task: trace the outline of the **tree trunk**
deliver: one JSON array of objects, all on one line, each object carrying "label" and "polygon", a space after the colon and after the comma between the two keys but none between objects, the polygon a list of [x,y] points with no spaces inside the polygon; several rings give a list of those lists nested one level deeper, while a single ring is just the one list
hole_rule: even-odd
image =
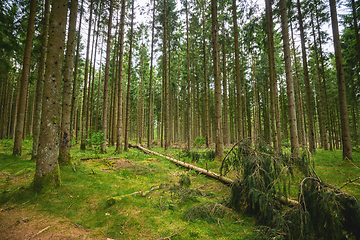
[{"label": "tree trunk", "polygon": [[213,54],[214,73],[215,93],[215,142],[216,146],[215,153],[215,159],[222,159],[223,155],[223,147],[222,132],[222,128],[221,99],[221,83],[219,63],[219,57],[218,36],[218,32],[217,9],[217,0],[212,0],[211,3],[212,27]]},{"label": "tree trunk", "polygon": [[309,77],[308,70],[307,59],[305,43],[305,37],[304,32],[302,15],[300,6],[300,2],[301,1],[297,0],[298,15],[300,32],[301,44],[302,51],[303,67],[304,75],[305,89],[307,114],[308,126],[309,151],[312,153],[316,153],[315,139],[315,135],[313,123],[314,122],[313,113],[313,109],[311,99],[311,93]]},{"label": "tree trunk", "polygon": [[239,51],[238,34],[237,14],[236,1],[236,0],[232,0],[232,9],[234,34],[235,58],[236,78],[236,82],[237,102],[237,110],[238,132],[237,137],[238,141],[242,140],[244,136],[243,135],[242,105],[241,98],[241,92],[240,71]]},{"label": "tree trunk", "polygon": [[167,70],[167,18],[167,6],[166,1],[168,0],[164,0],[164,30],[163,35],[164,33],[163,48],[164,59],[163,66],[164,77],[165,95],[165,116],[164,120],[165,126],[165,131],[164,138],[165,142],[164,147],[166,151],[169,147],[170,143],[170,87]]},{"label": "tree trunk", "polygon": [[132,57],[133,37],[133,30],[134,10],[134,0],[132,0],[132,9],[131,20],[130,41],[129,57],[128,70],[127,92],[126,99],[126,103],[125,122],[125,143],[124,150],[127,151],[129,146],[129,118],[130,98],[130,91],[131,75],[132,63],[131,65]]},{"label": "tree trunk", "polygon": [[[74,77],[72,90],[71,109],[70,124],[71,138],[72,140],[73,135],[73,131],[75,131],[75,135],[77,136],[77,130],[75,126],[77,126],[75,119],[76,119],[77,115],[77,105],[76,107],[77,99],[77,76],[79,59],[80,43],[80,36],[82,23],[82,19],[83,11],[81,9],[80,14],[79,23],[77,34],[77,42],[76,53],[74,71]],[[83,4],[84,0],[82,0],[80,9],[84,8],[83,7]]]},{"label": "tree trunk", "polygon": [[85,69],[84,78],[83,97],[82,116],[82,120],[81,143],[81,147],[80,145],[81,150],[85,150],[86,146],[87,118],[88,107],[87,98],[88,72],[89,64],[89,60],[90,40],[91,28],[92,24],[93,4],[93,0],[91,0],[89,21],[87,45],[86,56]]},{"label": "tree trunk", "polygon": [[191,148],[191,128],[192,124],[191,119],[191,99],[190,86],[191,82],[190,75],[190,50],[189,43],[190,45],[189,38],[189,28],[188,9],[188,1],[186,0],[185,6],[186,8],[186,26],[187,46],[187,94],[187,105],[186,109],[187,109],[186,115],[187,120],[186,122],[186,126],[187,132],[186,130],[187,149],[190,150]]},{"label": "tree trunk", "polygon": [[108,29],[107,38],[106,59],[105,69],[104,86],[103,95],[102,108],[101,129],[102,133],[104,134],[103,138],[104,142],[101,146],[101,151],[106,153],[107,135],[106,137],[107,129],[107,121],[108,101],[108,85],[110,74],[109,75],[110,65],[110,59],[111,39],[112,20],[113,12],[113,0],[110,0],[109,13]]},{"label": "tree trunk", "polygon": [[339,102],[341,121],[342,140],[343,146],[343,158],[347,158],[352,159],[352,153],[351,138],[349,122],[347,106],[346,95],[346,91],[344,73],[342,57],[341,49],[341,45],[339,37],[338,23],[337,19],[336,4],[335,0],[329,0],[330,4],[331,17],[333,34],[335,54],[335,58],[337,73],[338,86]]},{"label": "tree trunk", "polygon": [[[358,20],[356,8],[355,4],[355,0],[351,0],[352,9],[353,19],[354,29],[356,41],[356,46],[358,58],[358,63],[359,65],[360,57],[360,39],[358,25]],[[360,82],[359,83],[360,85]]]},{"label": "tree trunk", "polygon": [[209,148],[209,144],[210,140],[209,141],[210,136],[209,129],[210,129],[209,122],[209,107],[208,90],[207,73],[206,54],[206,39],[205,20],[205,0],[203,1],[202,10],[202,15],[203,43],[203,60],[204,80],[204,86],[205,104],[204,109],[205,115],[204,113],[205,130],[205,134],[206,148]]},{"label": "tree trunk", "polygon": [[71,92],[73,73],[74,58],[74,54],[76,31],[76,25],[78,6],[78,0],[72,0],[71,2],[69,22],[67,46],[66,49],[66,55],[64,77],[63,85],[62,104],[62,111],[61,130],[61,134],[59,150],[59,165],[67,165],[71,164],[70,151],[70,129],[71,97]]},{"label": "tree trunk", "polygon": [[293,33],[292,23],[290,22],[291,37],[292,41],[293,51],[294,61],[295,71],[295,75],[294,88],[297,106],[297,111],[296,109],[297,114],[298,130],[298,135],[300,132],[299,141],[303,149],[306,145],[306,136],[303,118],[302,101],[301,94],[301,90],[299,86],[299,80],[297,65],[297,61],[295,43]]},{"label": "tree trunk", "polygon": [[319,38],[319,46],[320,58],[321,66],[322,84],[322,88],[320,85],[320,89],[323,89],[324,98],[325,102],[324,103],[325,107],[326,121],[325,128],[326,136],[328,133],[328,139],[330,150],[331,151],[333,150],[332,131],[330,127],[330,119],[329,114],[327,93],[326,86],[326,79],[325,74],[324,59],[322,49],[322,41],[320,29],[319,18],[318,13],[316,10],[317,30]]},{"label": "tree trunk", "polygon": [[153,0],[153,8],[152,29],[151,48],[151,62],[150,71],[149,90],[149,100],[148,119],[148,126],[147,143],[147,147],[150,148],[151,148],[151,134],[153,131],[153,120],[152,111],[153,107],[152,102],[152,95],[153,67],[153,57],[154,39],[155,19],[155,0]]},{"label": "tree trunk", "polygon": [[287,90],[288,106],[289,117],[290,135],[290,140],[292,157],[299,157],[299,146],[298,137],[297,124],[296,111],[295,98],[293,78],[292,74],[291,61],[290,48],[289,44],[288,21],[287,17],[286,0],[280,0],[281,22],[282,31],[283,45],[284,57],[286,77]]},{"label": "tree trunk", "polygon": [[118,102],[118,113],[117,134],[117,139],[116,152],[120,153],[122,150],[123,125],[123,114],[122,87],[123,67],[123,63],[124,41],[124,35],[125,13],[126,4],[125,6],[125,0],[121,0],[121,7],[120,28],[120,40],[119,45],[120,43],[119,50],[119,70],[118,77],[119,75],[119,80],[118,85],[119,83]]},{"label": "tree trunk", "polygon": [[223,59],[223,106],[223,140],[224,146],[228,145],[228,106],[227,79],[227,73],[226,54],[226,48],[225,43],[226,39],[225,28],[225,23],[224,19],[222,23],[223,37],[222,47]]},{"label": "tree trunk", "polygon": [[273,31],[273,27],[272,10],[271,1],[266,0],[266,12],[268,39],[268,45],[269,65],[270,87],[271,106],[272,120],[273,138],[274,147],[275,151],[281,152],[281,136],[280,121],[279,106],[278,95],[276,75],[275,66],[275,60],[274,53],[275,51],[274,46]]},{"label": "tree trunk", "polygon": [[39,192],[44,188],[52,187],[61,185],[60,176],[60,171],[58,163],[59,130],[59,121],[58,117],[60,105],[60,98],[62,75],[63,53],[65,38],[67,15],[67,0],[52,1],[52,9],[50,17],[50,22],[49,29],[51,29],[48,41],[48,53],[46,63],[43,103],[42,108],[40,144],[36,166],[36,170],[33,185],[35,191]]},{"label": "tree trunk", "polygon": [[36,0],[31,0],[30,5],[30,11],[28,23],[26,42],[25,47],[25,51],[23,61],[23,67],[22,72],[20,92],[19,99],[19,103],[22,103],[18,107],[17,114],[17,118],[15,136],[14,144],[13,149],[13,156],[20,156],[22,152],[22,146],[23,130],[25,123],[25,111],[26,113],[25,103],[28,90],[28,78],[30,71],[30,59],[34,30],[34,26],[36,10]]},{"label": "tree trunk", "polygon": [[18,108],[20,95],[21,80],[21,76],[20,72],[22,72],[20,69],[19,74],[19,78],[17,82],[16,93],[15,105],[14,110],[14,119],[12,127],[13,139],[15,139],[16,129]]}]

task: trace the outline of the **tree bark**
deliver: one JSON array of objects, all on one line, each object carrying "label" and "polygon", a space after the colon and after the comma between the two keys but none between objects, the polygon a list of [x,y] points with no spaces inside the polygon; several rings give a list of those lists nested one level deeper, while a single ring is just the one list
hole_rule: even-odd
[{"label": "tree bark", "polygon": [[[167,18],[167,6],[166,1],[168,0],[164,0],[164,28],[163,32],[164,36],[163,41],[163,50],[164,58],[163,67],[165,94],[165,111],[164,120],[165,126],[164,130],[165,130],[164,138],[165,142],[164,146],[165,150],[168,150],[170,143],[170,91],[170,87],[167,70]],[[186,3],[187,5],[187,0]]]},{"label": "tree bark", "polygon": [[228,138],[229,140],[228,133],[228,104],[227,77],[227,73],[226,54],[226,41],[225,26],[225,22],[223,19],[222,23],[223,39],[222,45],[223,65],[223,82],[222,80],[223,88],[223,140],[224,146],[228,145]]},{"label": "tree bark", "polygon": [[79,59],[80,43],[80,37],[82,21],[83,10],[82,12],[83,4],[84,0],[81,1],[81,2],[79,23],[77,35],[77,42],[76,53],[74,71],[74,77],[72,90],[71,109],[71,114],[70,118],[71,120],[70,122],[71,140],[73,136],[73,129],[75,132],[76,137],[77,135],[77,130],[75,126],[77,126],[75,119],[76,119],[77,113],[77,105],[76,107],[77,99],[77,76]]},{"label": "tree bark", "polygon": [[22,152],[22,145],[23,131],[25,123],[25,115],[26,109],[25,103],[28,90],[28,79],[30,71],[30,60],[34,28],[36,9],[36,0],[31,0],[30,5],[30,11],[28,23],[27,34],[25,46],[25,51],[23,60],[23,64],[21,82],[19,101],[21,103],[18,107],[17,114],[17,118],[15,136],[14,144],[13,149],[13,156],[20,156]]},{"label": "tree bark", "polygon": [[85,68],[84,79],[83,96],[82,117],[81,123],[82,127],[81,134],[81,143],[80,148],[81,150],[85,150],[86,146],[87,118],[88,107],[87,98],[88,72],[89,66],[89,60],[90,40],[91,28],[92,24],[93,4],[93,0],[91,0],[89,21],[87,45],[86,56]]},{"label": "tree bark", "polygon": [[104,142],[101,146],[101,150],[102,152],[106,152],[107,137],[107,122],[108,100],[108,85],[110,74],[109,75],[110,69],[110,60],[111,38],[112,21],[113,11],[113,0],[110,0],[109,13],[108,28],[107,39],[106,58],[105,69],[104,86],[103,95],[102,108],[101,129],[102,133],[104,134],[103,138]]},{"label": "tree bark", "polygon": [[330,119],[329,115],[330,115],[328,107],[328,102],[326,86],[326,79],[325,74],[324,59],[322,49],[322,40],[321,36],[319,20],[318,11],[316,11],[317,30],[319,39],[319,46],[320,58],[321,66],[322,84],[322,88],[321,86],[319,87],[323,89],[324,98],[325,102],[324,101],[326,118],[325,131],[327,136],[328,134],[328,139],[330,150],[331,151],[333,150],[332,131],[330,125]]},{"label": "tree bark", "polygon": [[219,57],[218,36],[218,32],[217,9],[217,0],[212,0],[211,3],[212,27],[212,31],[213,53],[214,77],[215,87],[215,142],[216,146],[215,153],[215,158],[220,160],[223,156],[223,147],[222,132],[222,128],[221,99],[221,83],[219,63]]},{"label": "tree bark", "polygon": [[60,171],[58,163],[59,131],[59,121],[58,117],[60,105],[60,96],[61,88],[63,59],[67,16],[67,0],[52,1],[52,9],[50,17],[48,48],[48,53],[46,63],[43,103],[42,108],[40,144],[36,166],[36,170],[33,185],[35,191],[39,192],[44,188],[52,187],[61,185],[60,176]]},{"label": "tree bark", "polygon": [[238,33],[237,12],[236,4],[236,0],[232,0],[232,8],[234,35],[235,56],[236,79],[236,83],[237,103],[237,112],[238,118],[237,116],[238,126],[238,130],[237,137],[238,141],[242,140],[244,136],[243,135],[243,127],[242,110],[241,91],[240,70],[239,52]]},{"label": "tree bark", "polygon": [[284,57],[286,77],[287,91],[288,105],[289,119],[290,133],[290,137],[291,149],[292,157],[299,157],[299,146],[298,137],[297,124],[296,111],[295,98],[293,78],[292,73],[290,48],[289,44],[288,21],[287,17],[286,0],[280,0],[281,23],[282,31],[283,45]]},{"label": "tree bark", "polygon": [[202,20],[203,40],[203,60],[204,80],[204,90],[205,104],[204,109],[205,115],[204,113],[205,130],[205,134],[206,148],[209,148],[210,137],[209,128],[209,106],[208,91],[207,72],[206,53],[206,38],[205,19],[205,0],[203,0],[202,9]]},{"label": "tree bark", "polygon": [[122,150],[123,125],[123,112],[122,89],[123,67],[123,63],[124,41],[124,35],[125,13],[126,4],[125,6],[125,0],[121,0],[121,8],[120,27],[119,56],[119,70],[118,68],[119,73],[118,74],[119,78],[118,82],[119,86],[118,99],[118,114],[117,133],[117,137],[116,152],[120,153]]},{"label": "tree bark", "polygon": [[187,95],[186,120],[186,127],[185,125],[186,131],[187,149],[190,150],[191,148],[191,128],[192,124],[191,119],[191,98],[190,87],[191,83],[190,74],[190,50],[189,43],[190,45],[189,36],[189,28],[188,9],[188,1],[186,0],[185,4],[186,10],[186,23],[187,49]]},{"label": "tree bark", "polygon": [[281,152],[281,136],[280,121],[279,106],[278,95],[276,75],[275,66],[275,59],[274,54],[275,50],[274,48],[273,29],[273,25],[272,10],[271,1],[266,0],[266,17],[267,21],[268,43],[269,67],[270,86],[271,108],[271,112],[273,140],[274,147],[275,151]]},{"label": "tree bark", "polygon": [[124,151],[127,151],[129,146],[129,118],[130,98],[130,91],[131,75],[132,63],[131,65],[132,57],[133,39],[133,35],[134,7],[134,0],[132,0],[132,10],[131,19],[130,40],[129,58],[128,69],[128,74],[127,89],[126,102],[125,123],[125,127],[124,132],[125,130],[125,136]]},{"label": "tree bark", "polygon": [[303,67],[304,75],[305,89],[307,114],[308,126],[309,151],[312,153],[316,153],[315,139],[315,135],[313,123],[314,122],[313,113],[313,109],[311,99],[311,93],[309,77],[307,61],[306,49],[305,44],[305,39],[301,9],[299,0],[297,0],[298,16],[300,32],[301,44],[302,51]]},{"label": "tree bark", "polygon": [[153,107],[152,102],[152,94],[153,68],[153,55],[154,39],[155,19],[155,0],[153,0],[153,8],[152,29],[151,48],[151,62],[150,71],[149,90],[149,100],[148,119],[148,126],[147,143],[147,147],[150,148],[151,148],[151,139],[153,128],[153,120],[152,111]]},{"label": "tree bark", "polygon": [[332,25],[334,44],[335,54],[335,58],[337,73],[338,87],[339,101],[341,126],[343,149],[343,158],[347,158],[352,159],[352,150],[350,129],[349,122],[347,106],[345,81],[343,63],[342,59],[341,46],[339,35],[337,16],[336,8],[336,4],[335,0],[329,0],[330,4],[330,8]]},{"label": "tree bark", "polygon": [[70,126],[71,100],[72,80],[73,76],[74,54],[75,43],[76,31],[76,25],[78,6],[78,0],[72,0],[71,2],[69,22],[68,35],[68,40],[66,49],[66,53],[65,68],[63,85],[62,104],[61,134],[59,150],[59,165],[71,165],[70,148],[70,140],[71,142],[70,133]]}]

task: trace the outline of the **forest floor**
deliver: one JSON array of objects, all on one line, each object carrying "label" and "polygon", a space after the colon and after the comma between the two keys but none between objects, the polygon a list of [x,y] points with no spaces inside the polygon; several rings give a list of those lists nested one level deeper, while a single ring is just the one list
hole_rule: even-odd
[{"label": "forest floor", "polygon": [[[38,195],[29,188],[35,173],[35,162],[30,160],[32,142],[28,139],[23,141],[23,155],[19,157],[12,157],[12,140],[0,140],[0,239],[254,239],[257,230],[255,217],[233,211],[225,205],[230,195],[230,187],[215,180],[178,166],[161,157],[146,154],[134,147],[121,154],[114,154],[114,147],[108,148],[108,154],[99,154],[95,148],[88,147],[86,151],[81,151],[77,145],[71,151],[76,172],[70,167],[61,167],[62,186],[52,191],[45,191]],[[340,151],[325,151],[318,148],[318,153],[313,156],[316,171],[323,180],[338,187],[360,175],[360,153],[355,151],[353,161],[342,160]],[[201,158],[191,164],[219,173],[220,161],[206,161]],[[360,184],[356,181],[344,187],[344,191],[360,199]],[[181,149],[171,149],[165,154],[190,163],[190,159],[183,157]],[[189,176],[192,184],[188,187],[182,187],[179,183],[184,175]],[[295,198],[299,179],[295,175],[294,186]],[[110,205],[106,200],[114,196],[118,200]],[[153,151],[164,153],[163,148],[155,147]],[[235,179],[235,173],[230,173],[229,178]]]}]

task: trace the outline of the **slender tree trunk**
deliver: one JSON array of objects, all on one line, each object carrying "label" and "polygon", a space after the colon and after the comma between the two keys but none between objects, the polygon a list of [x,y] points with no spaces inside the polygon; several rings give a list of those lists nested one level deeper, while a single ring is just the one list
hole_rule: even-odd
[{"label": "slender tree trunk", "polygon": [[36,0],[31,0],[30,5],[30,11],[28,24],[26,41],[25,48],[25,52],[23,60],[23,64],[20,90],[19,101],[21,104],[18,106],[17,117],[15,136],[14,144],[13,149],[13,156],[17,156],[21,155],[22,151],[22,146],[23,130],[25,123],[26,118],[25,117],[26,108],[24,103],[25,103],[28,90],[28,79],[30,71],[30,59],[34,30],[34,26],[36,10]]},{"label": "slender tree trunk", "polygon": [[119,80],[118,85],[119,83],[118,102],[118,114],[117,133],[117,139],[116,152],[120,153],[122,150],[123,125],[123,110],[122,91],[123,63],[124,41],[124,35],[125,13],[126,4],[125,6],[125,0],[121,0],[121,7],[120,28],[120,38],[119,45],[120,43],[119,50],[119,70],[118,77],[119,75]]},{"label": "slender tree trunk", "polygon": [[107,124],[108,100],[108,85],[110,74],[109,75],[110,65],[110,59],[111,39],[112,20],[113,12],[113,0],[110,0],[109,13],[108,29],[107,38],[106,59],[105,69],[104,86],[103,95],[102,108],[101,129],[102,133],[104,134],[103,138],[104,142],[101,146],[101,148],[102,152],[106,152],[107,136],[106,137],[107,129]]},{"label": "slender tree trunk", "polygon": [[22,70],[20,70],[19,73],[19,77],[17,83],[16,97],[15,102],[14,115],[14,119],[12,127],[13,139],[15,139],[16,131],[17,117],[20,94],[21,82],[21,76],[20,72],[22,72]]},{"label": "slender tree trunk", "polygon": [[130,91],[131,75],[132,63],[131,65],[132,58],[133,38],[133,30],[134,10],[134,0],[132,0],[132,8],[131,21],[130,40],[129,58],[128,69],[128,75],[127,88],[126,103],[125,122],[125,143],[124,150],[127,151],[129,146],[129,120],[130,98]]},{"label": "slender tree trunk", "polygon": [[244,136],[243,135],[243,128],[242,111],[241,92],[240,71],[239,51],[238,34],[237,12],[236,4],[236,0],[232,0],[232,10],[234,34],[235,58],[236,78],[236,82],[237,102],[237,108],[238,114],[237,112],[238,118],[238,126],[239,124],[238,131],[238,138],[237,136],[238,141],[242,140]]},{"label": "slender tree trunk", "polygon": [[319,62],[318,51],[316,40],[315,29],[313,21],[313,19],[311,19],[311,24],[313,36],[314,44],[315,58],[317,73],[317,77],[318,83],[317,83],[319,91],[319,110],[320,114],[319,119],[320,128],[320,132],[321,146],[326,150],[328,150],[328,145],[325,126],[325,122],[324,103],[324,93],[322,88],[320,87],[322,86],[321,73]]},{"label": "slender tree trunk", "polygon": [[33,146],[32,151],[32,158],[34,161],[37,157],[39,144],[40,129],[41,119],[42,104],[43,92],[44,79],[45,65],[47,54],[48,30],[49,25],[50,5],[50,0],[46,0],[45,3],[44,16],[42,24],[42,31],[41,40],[42,46],[41,51],[41,55],[39,60],[38,75],[36,94],[35,112],[34,121]]},{"label": "slender tree trunk", "polygon": [[274,46],[273,31],[273,27],[272,10],[271,1],[266,0],[266,11],[268,38],[268,48],[269,62],[270,88],[271,100],[272,98],[271,104],[272,122],[276,127],[272,127],[273,131],[273,137],[274,147],[275,151],[281,152],[281,136],[280,119],[279,106],[278,95],[276,75],[275,66],[275,60],[274,53],[275,51]]},{"label": "slender tree trunk", "polygon": [[190,86],[191,82],[190,75],[190,50],[189,43],[190,45],[189,38],[189,28],[188,9],[188,1],[186,0],[185,4],[186,10],[186,26],[187,46],[187,90],[188,94],[187,99],[187,105],[186,110],[187,108],[186,116],[187,120],[186,121],[186,135],[187,145],[187,149],[190,150],[191,146],[191,125],[192,127],[191,118],[191,101]]},{"label": "slender tree trunk", "polygon": [[220,77],[219,58],[218,35],[217,7],[217,0],[212,0],[211,3],[212,25],[212,30],[213,52],[214,75],[215,89],[215,142],[216,146],[215,153],[215,158],[220,160],[223,156],[223,145],[222,134],[222,130],[221,99],[221,81]]},{"label": "slender tree trunk", "polygon": [[329,0],[330,4],[330,8],[332,24],[333,35],[334,41],[335,57],[337,73],[338,84],[339,104],[340,109],[342,138],[343,148],[343,158],[347,158],[352,159],[352,153],[351,138],[349,122],[347,106],[345,81],[343,65],[341,49],[341,45],[339,37],[338,23],[337,19],[336,4],[335,0]]},{"label": "slender tree trunk", "polygon": [[[77,76],[79,59],[80,43],[80,36],[82,23],[82,19],[83,11],[81,9],[80,14],[79,23],[77,34],[77,42],[76,53],[74,71],[74,77],[72,90],[71,109],[71,113],[70,120],[71,118],[70,125],[70,130],[71,140],[73,136],[73,129],[75,132],[76,137],[77,135],[77,129],[75,126],[77,125],[75,120],[77,115],[77,104],[76,106],[77,100]],[[83,7],[83,4],[84,0],[82,0],[80,9],[84,8]]]},{"label": "slender tree trunk", "polygon": [[100,52],[101,50],[100,56],[99,73],[98,72],[99,77],[98,81],[97,96],[96,108],[95,119],[95,133],[99,132],[98,131],[98,124],[99,116],[100,100],[100,96],[101,82],[101,78],[102,72],[101,74],[102,64],[102,56],[103,50],[102,50],[104,39],[105,38],[102,38]]},{"label": "slender tree trunk", "polygon": [[291,58],[289,42],[288,24],[286,4],[286,0],[280,0],[281,22],[282,31],[283,45],[284,57],[286,77],[287,90],[288,106],[289,119],[290,133],[290,140],[292,157],[299,157],[299,146],[298,137],[297,124],[296,111],[295,98],[293,78],[291,64]]},{"label": "slender tree trunk", "polygon": [[326,86],[325,70],[323,53],[322,50],[322,40],[321,36],[319,20],[318,11],[316,11],[317,30],[319,38],[319,49],[320,55],[321,69],[322,81],[322,85],[323,87],[320,86],[320,90],[322,87],[324,96],[325,103],[324,101],[325,108],[326,120],[325,128],[326,136],[327,134],[329,141],[328,139],[330,150],[331,152],[333,149],[332,132],[330,126],[330,119],[328,106],[328,102]]},{"label": "slender tree trunk", "polygon": [[78,5],[78,0],[72,0],[71,2],[69,22],[67,46],[66,49],[66,56],[64,78],[63,84],[62,105],[61,135],[59,150],[59,165],[66,165],[71,164],[70,151],[70,129],[71,97],[71,92],[73,73],[74,58],[74,54],[76,31],[76,24]]},{"label": "slender tree trunk", "polygon": [[294,39],[293,32],[292,22],[290,22],[291,37],[292,41],[293,51],[294,60],[295,74],[294,88],[297,106],[297,111],[296,109],[297,114],[298,130],[298,135],[300,132],[299,141],[303,149],[306,145],[306,136],[304,123],[303,118],[302,101],[301,94],[301,90],[299,86],[299,80],[297,65],[297,61],[295,43]]},{"label": "slender tree trunk", "polygon": [[351,0],[352,10],[353,19],[354,29],[356,41],[356,46],[358,58],[358,63],[360,60],[360,39],[358,25],[358,18],[355,4],[355,0]]},{"label": "slender tree trunk", "polygon": [[137,125],[138,131],[137,130],[138,143],[141,145],[143,133],[142,135],[143,127],[143,92],[144,76],[144,72],[143,74],[144,68],[144,54],[146,54],[146,53],[143,48],[140,51],[140,82],[140,87],[138,90],[138,100],[137,117],[137,121],[138,121]]},{"label": "slender tree trunk", "polygon": [[84,79],[83,97],[82,116],[82,120],[81,143],[81,147],[80,145],[81,150],[85,150],[86,146],[87,118],[87,112],[88,108],[87,97],[88,74],[89,62],[90,39],[91,29],[92,24],[93,4],[93,0],[91,0],[89,22],[88,33],[87,47],[86,54],[85,70]]},{"label": "slender tree trunk", "polygon": [[311,99],[311,93],[309,77],[308,70],[307,59],[305,43],[305,37],[304,32],[302,15],[300,6],[300,2],[301,1],[297,0],[298,15],[300,31],[301,44],[302,50],[303,68],[304,74],[305,90],[307,109],[308,131],[309,146],[309,150],[312,154],[316,152],[315,139],[315,135],[313,123],[314,122],[313,113],[313,109]]},{"label": "slender tree trunk", "polygon": [[155,0],[153,0],[153,9],[152,28],[151,48],[151,61],[150,71],[149,90],[149,100],[148,119],[148,128],[147,143],[147,147],[150,148],[151,148],[151,134],[153,131],[153,117],[151,113],[152,108],[153,110],[152,99],[152,95],[153,67],[153,55],[154,39],[155,19]]},{"label": "slender tree trunk", "polygon": [[60,171],[58,163],[59,130],[59,121],[58,117],[60,105],[60,98],[62,75],[63,50],[64,48],[66,27],[67,15],[67,0],[52,1],[52,9],[50,17],[50,22],[49,29],[51,29],[48,41],[48,53],[46,63],[43,103],[42,108],[40,144],[36,166],[36,170],[33,185],[35,191],[39,192],[44,188],[57,186],[61,185],[60,176]]},{"label": "slender tree trunk", "polygon": [[164,138],[165,142],[164,147],[166,151],[169,147],[170,143],[170,89],[168,76],[167,69],[167,7],[166,0],[164,0],[164,28],[163,32],[164,36],[163,45],[163,51],[164,57],[163,68],[165,92],[165,113],[164,117],[165,131]]},{"label": "slender tree trunk", "polygon": [[206,144],[206,148],[209,148],[209,144],[210,140],[209,141],[210,136],[209,131],[209,109],[208,90],[207,73],[206,54],[206,38],[205,19],[205,0],[204,0],[202,6],[202,20],[203,40],[203,60],[204,80],[204,91],[205,103],[204,110],[205,134],[204,132]]},{"label": "slender tree trunk", "polygon": [[227,79],[227,73],[226,54],[225,40],[226,42],[225,26],[224,19],[222,23],[223,32],[223,36],[224,38],[222,43],[223,63],[223,140],[224,146],[228,145],[228,106]]}]

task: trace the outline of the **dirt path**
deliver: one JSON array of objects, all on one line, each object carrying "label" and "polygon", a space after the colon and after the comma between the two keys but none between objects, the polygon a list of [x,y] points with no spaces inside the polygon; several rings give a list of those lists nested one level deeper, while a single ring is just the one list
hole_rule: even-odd
[{"label": "dirt path", "polygon": [[39,239],[91,239],[87,236],[91,233],[89,230],[85,229],[78,225],[71,224],[69,220],[51,216],[46,216],[42,213],[27,209],[16,207],[8,210],[0,209],[0,239],[4,240],[7,239],[15,240]]}]

